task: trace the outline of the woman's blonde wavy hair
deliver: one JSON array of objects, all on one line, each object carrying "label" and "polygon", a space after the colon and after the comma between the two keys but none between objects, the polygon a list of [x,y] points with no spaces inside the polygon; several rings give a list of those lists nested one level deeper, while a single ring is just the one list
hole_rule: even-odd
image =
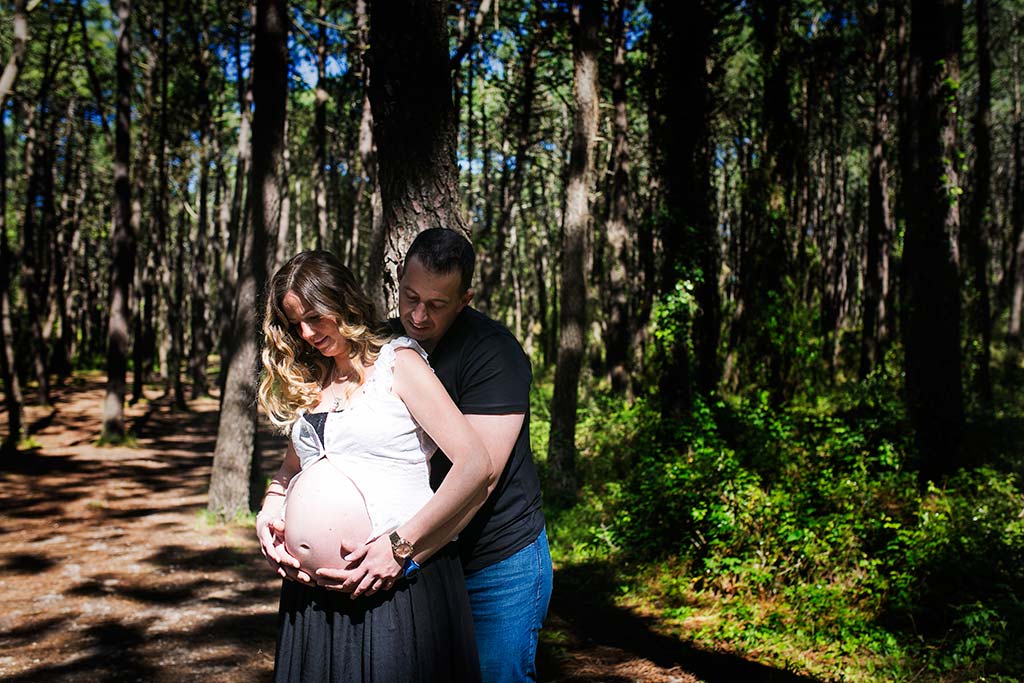
[{"label": "woman's blonde wavy hair", "polygon": [[351,359],[361,361],[354,364],[360,385],[364,380],[362,365],[370,365],[376,360],[381,348],[390,338],[386,325],[377,318],[373,303],[361,290],[352,273],[331,252],[317,250],[302,252],[294,256],[275,273],[268,286],[263,327],[265,340],[262,356],[263,369],[258,392],[258,400],[276,428],[286,433],[302,409],[311,408],[318,403],[322,388],[333,372],[334,361],[322,355],[299,335],[298,328],[290,324],[281,305],[286,292],[294,292],[306,306],[322,316],[330,317],[337,321],[339,332],[349,345]]}]

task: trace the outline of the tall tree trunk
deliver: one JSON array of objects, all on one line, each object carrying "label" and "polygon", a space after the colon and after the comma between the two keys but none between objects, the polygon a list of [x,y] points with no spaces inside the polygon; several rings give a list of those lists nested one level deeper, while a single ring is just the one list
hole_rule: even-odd
[{"label": "tall tree trunk", "polygon": [[107,358],[107,385],[103,414],[102,440],[118,442],[126,436],[124,406],[130,322],[129,299],[134,270],[135,237],[131,222],[131,192],[129,168],[131,157],[130,139],[131,123],[132,68],[131,59],[131,0],[119,0],[117,6],[119,26],[117,40],[117,95],[114,168],[113,231],[109,297],[109,316]]},{"label": "tall tree trunk", "polygon": [[749,236],[741,260],[741,296],[743,313],[738,322],[738,333],[746,348],[746,363],[750,364],[749,376],[767,384],[776,402],[786,399],[792,390],[789,366],[791,350],[777,332],[790,327],[791,309],[790,297],[785,288],[785,277],[790,261],[787,232],[789,200],[793,165],[793,143],[790,98],[790,72],[794,55],[790,43],[791,2],[760,2],[752,4],[755,32],[760,50],[763,75],[763,91],[761,104],[762,144],[757,166],[751,171],[744,200],[744,231]]},{"label": "tall tree trunk", "polygon": [[274,272],[287,260],[286,255],[291,245],[288,227],[292,220],[291,201],[292,193],[290,185],[291,168],[288,144],[289,132],[288,120],[286,116],[285,121],[281,163],[277,188],[280,195],[278,221],[275,232],[270,235],[276,235],[276,247],[274,251],[274,257],[267,267],[268,274]]},{"label": "tall tree trunk", "polygon": [[174,244],[178,247],[173,250],[172,279],[169,303],[169,309],[177,313],[169,316],[170,340],[168,359],[168,385],[171,391],[172,403],[176,410],[185,410],[187,406],[182,379],[182,362],[184,358],[184,336],[187,308],[187,303],[184,296],[184,252],[189,249],[189,226],[185,210],[181,209],[179,213],[178,229]]},{"label": "tall tree trunk", "polygon": [[[717,359],[720,312],[718,287],[719,243],[711,209],[713,198],[708,130],[711,100],[707,65],[711,57],[714,13],[708,3],[694,4],[685,15],[673,11],[667,2],[652,4],[652,39],[655,51],[649,112],[657,169],[664,188],[657,221],[664,255],[656,289],[667,303],[675,299],[683,281],[694,282],[699,311],[691,323],[696,366],[691,372],[688,336],[691,322],[685,308],[677,303],[666,308],[672,322],[666,327],[677,331],[660,346],[661,370],[659,380],[662,416],[678,420],[688,413],[691,404],[693,376],[700,393],[710,392],[717,386],[719,371]],[[681,87],[673,81],[682,78]]]},{"label": "tall tree trunk", "polygon": [[886,159],[886,148],[888,141],[889,86],[886,76],[886,67],[888,58],[887,29],[885,8],[880,6],[873,21],[876,40],[874,68],[875,95],[871,150],[869,159],[868,216],[860,356],[859,375],[862,380],[883,360],[884,350],[882,345],[885,334],[885,307],[887,290],[889,253],[892,230],[888,196],[888,167]]},{"label": "tall tree trunk", "polygon": [[483,265],[478,293],[481,308],[493,312],[501,309],[494,297],[502,292],[503,265],[508,249],[508,240],[520,202],[524,180],[529,162],[529,150],[533,141],[531,137],[531,126],[534,116],[533,112],[536,86],[536,68],[539,49],[537,34],[538,28],[524,28],[528,32],[523,49],[521,71],[523,82],[516,119],[515,164],[511,174],[511,180],[506,186],[507,172],[502,175],[503,192],[500,211],[495,229],[493,246],[481,261]]},{"label": "tall tree trunk", "polygon": [[[369,62],[369,18],[366,0],[356,0],[356,24],[359,41],[358,55],[361,73],[362,99],[358,144],[362,180],[358,186],[353,211],[353,240],[350,263],[360,266],[365,263],[364,279],[368,295],[373,299],[378,315],[384,315],[388,309],[383,284],[384,276],[385,232],[380,185],[378,176],[377,149],[373,131],[373,116],[369,90],[369,85],[372,74]],[[356,241],[359,237],[361,222],[360,217],[364,209],[363,194],[369,194],[369,213],[370,223],[365,256],[360,254]]]},{"label": "tall tree trunk", "polygon": [[372,293],[383,287],[388,311],[393,310],[397,301],[397,269],[415,235],[425,229],[437,227],[456,230],[470,237],[460,210],[454,117],[446,22],[446,4],[440,0],[405,0],[391,3],[372,3],[370,7],[370,52],[372,67],[369,89],[378,154],[385,240],[383,282],[367,280],[367,289]]},{"label": "tall tree trunk", "polygon": [[[11,275],[14,271],[14,260],[8,240],[6,220],[7,196],[7,137],[5,128],[0,126],[0,377],[3,381],[5,407],[7,412],[8,431],[2,446],[4,453],[13,453],[24,435],[23,396],[17,370],[13,342],[14,331],[11,322]],[[6,116],[8,96],[15,86],[20,75],[29,36],[26,8],[26,0],[15,0],[13,16],[13,31],[11,53],[0,78],[0,117]]]},{"label": "tall tree trunk", "polygon": [[610,260],[605,301],[608,316],[605,341],[607,369],[613,392],[624,392],[630,388],[629,364],[634,321],[630,313],[629,266],[630,232],[630,161],[628,143],[629,124],[627,106],[625,16],[627,0],[613,0],[611,11],[611,35],[613,50],[612,76],[613,136],[610,163],[611,186],[609,191],[606,230]]},{"label": "tall tree trunk", "polygon": [[562,269],[559,320],[559,342],[551,408],[551,427],[548,448],[551,494],[555,500],[570,501],[576,494],[576,459],[575,436],[578,387],[585,345],[586,315],[586,285],[584,277],[584,239],[591,219],[589,201],[592,184],[593,154],[599,120],[598,59],[600,48],[601,0],[581,0],[573,3],[573,32],[574,95],[573,136],[570,153],[565,222],[560,252]]},{"label": "tall tree trunk", "polygon": [[1024,304],[1024,113],[1021,102],[1019,30],[1015,27],[1012,43],[1012,82],[1013,104],[1012,146],[1014,157],[1011,185],[1011,247],[1013,255],[1008,273],[1012,279],[1008,335],[1016,346],[1020,346],[1022,311]]},{"label": "tall tree trunk", "polygon": [[144,384],[152,367],[156,336],[153,328],[155,320],[153,309],[155,302],[155,263],[153,253],[159,248],[151,244],[156,236],[140,231],[145,193],[149,184],[152,159],[150,140],[153,97],[156,83],[157,61],[156,38],[150,30],[150,43],[147,47],[147,63],[143,101],[141,107],[140,135],[134,175],[134,191],[132,195],[132,223],[134,232],[140,241],[135,247],[148,257],[136,261],[137,302],[133,322],[133,338],[132,351],[133,365],[132,404],[144,397]]},{"label": "tall tree trunk", "polygon": [[964,415],[961,379],[959,256],[957,246],[959,223],[959,192],[956,160],[956,88],[958,84],[962,29],[962,6],[960,0],[916,0],[912,3],[907,108],[902,136],[906,145],[902,187],[906,216],[902,287],[903,334],[905,353],[906,400],[920,458],[919,475],[922,482],[939,479],[953,472],[960,462]]},{"label": "tall tree trunk", "polygon": [[[255,63],[251,58],[248,78],[243,76],[241,39],[236,35],[234,47],[235,65],[240,116],[234,186],[232,196],[226,248],[224,252],[224,265],[220,284],[221,326],[219,333],[219,346],[221,359],[218,383],[220,390],[220,400],[223,405],[230,355],[237,342],[233,337],[234,308],[237,304],[240,261],[238,249],[248,222],[248,211],[251,201],[245,194],[245,187],[249,179],[252,160],[251,122]],[[251,5],[250,29],[254,26],[256,12],[255,5]]]},{"label": "tall tree trunk", "polygon": [[327,54],[326,15],[324,0],[317,0],[317,15],[319,20],[317,38],[316,56],[317,60],[317,81],[314,119],[316,154],[313,183],[314,203],[316,212],[317,244],[319,249],[332,249],[333,243],[329,236],[326,187],[327,153],[326,136],[326,107],[328,96],[326,89],[326,58]]},{"label": "tall tree trunk", "polygon": [[253,124],[252,169],[249,192],[252,219],[244,237],[230,339],[237,347],[231,350],[210,484],[208,508],[212,512],[228,519],[254,505],[261,494],[257,433],[256,386],[259,359],[257,338],[262,308],[260,299],[267,280],[269,237],[276,234],[280,218],[280,171],[283,155],[288,93],[288,47],[289,14],[286,0],[257,0],[253,70],[260,75],[253,82],[255,113]]},{"label": "tall tree trunk", "polygon": [[970,311],[971,330],[976,339],[974,365],[975,363],[974,388],[982,406],[987,412],[993,408],[993,390],[990,370],[992,329],[988,269],[989,261],[987,213],[991,192],[991,108],[992,64],[991,60],[988,0],[974,0],[977,33],[976,42],[977,47],[978,91],[973,127],[975,151],[971,200],[968,212],[968,223],[964,229],[971,274]]},{"label": "tall tree trunk", "polygon": [[192,398],[208,394],[206,367],[209,350],[209,337],[206,318],[207,284],[207,250],[209,237],[212,233],[209,206],[209,184],[211,151],[216,149],[215,138],[216,132],[213,120],[208,81],[210,53],[206,29],[206,3],[200,3],[200,23],[203,28],[196,31],[196,60],[198,75],[199,138],[198,143],[199,152],[198,219],[193,252],[190,288],[191,292],[191,342],[188,361]]}]

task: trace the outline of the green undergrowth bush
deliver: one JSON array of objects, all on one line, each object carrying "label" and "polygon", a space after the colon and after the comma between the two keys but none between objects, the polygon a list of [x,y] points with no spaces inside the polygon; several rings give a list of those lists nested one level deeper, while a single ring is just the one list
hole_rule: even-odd
[{"label": "green undergrowth bush", "polygon": [[661,611],[665,624],[703,646],[754,655],[764,663],[805,672],[823,680],[1018,680],[1024,672],[1024,490],[1014,468],[979,466],[922,490],[909,464],[910,436],[894,377],[881,371],[867,380],[811,397],[799,397],[783,409],[774,408],[766,395],[698,402],[688,420],[668,425],[660,420],[654,402],[593,395],[581,409],[578,436],[581,494],[574,508],[549,511],[549,529],[556,561],[564,565],[605,559],[622,573],[623,595]]}]

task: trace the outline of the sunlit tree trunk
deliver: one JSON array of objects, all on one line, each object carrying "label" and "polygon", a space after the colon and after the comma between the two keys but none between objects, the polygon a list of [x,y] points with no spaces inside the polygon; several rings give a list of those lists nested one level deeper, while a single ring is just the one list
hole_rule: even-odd
[{"label": "sunlit tree trunk", "polygon": [[560,253],[562,268],[559,311],[559,339],[551,411],[551,428],[548,447],[549,491],[555,500],[572,500],[576,493],[576,460],[575,437],[579,382],[585,344],[586,317],[586,287],[584,269],[584,241],[591,217],[589,195],[592,189],[593,154],[599,119],[598,60],[600,49],[601,4],[599,0],[583,0],[573,3],[573,38],[574,92],[573,136],[570,154],[565,220]]},{"label": "sunlit tree trunk", "polygon": [[289,27],[288,5],[284,0],[257,0],[253,69],[259,75],[253,82],[255,113],[253,124],[252,169],[249,192],[252,221],[243,238],[230,342],[236,347],[231,349],[211,476],[208,507],[215,514],[228,518],[246,510],[258,501],[263,488],[259,478],[259,451],[257,439],[256,385],[258,374],[258,336],[262,314],[261,296],[266,283],[269,260],[274,254],[267,251],[279,226],[281,206],[280,173],[284,150],[288,89],[288,56],[287,39]]},{"label": "sunlit tree trunk", "polygon": [[110,441],[119,441],[126,436],[124,409],[130,316],[129,300],[134,268],[134,235],[131,222],[131,192],[129,168],[131,160],[130,134],[131,128],[132,67],[131,60],[131,0],[119,0],[117,6],[118,26],[116,60],[117,88],[114,169],[114,184],[111,265],[108,301],[109,318],[107,356],[107,386],[103,414],[102,439]]}]

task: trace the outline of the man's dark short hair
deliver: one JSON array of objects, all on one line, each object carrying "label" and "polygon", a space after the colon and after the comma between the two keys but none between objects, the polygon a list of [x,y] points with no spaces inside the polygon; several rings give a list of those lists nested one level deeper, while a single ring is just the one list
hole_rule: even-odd
[{"label": "man's dark short hair", "polygon": [[405,259],[406,265],[415,255],[429,272],[441,275],[446,275],[457,270],[460,275],[460,292],[464,293],[471,287],[475,264],[475,253],[469,241],[459,232],[444,228],[430,228],[419,233],[407,251]]}]

